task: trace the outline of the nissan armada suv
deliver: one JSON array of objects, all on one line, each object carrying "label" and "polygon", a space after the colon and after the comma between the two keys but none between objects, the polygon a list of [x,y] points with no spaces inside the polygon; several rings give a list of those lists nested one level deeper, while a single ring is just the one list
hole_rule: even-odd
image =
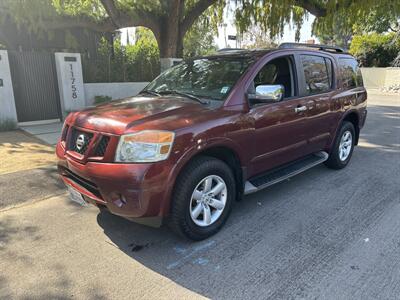
[{"label": "nissan armada suv", "polygon": [[167,70],[154,80],[139,95],[68,114],[56,149],[59,173],[70,191],[71,199],[83,203],[91,203],[112,213],[144,224],[159,225],[164,221],[176,232],[190,239],[201,240],[214,234],[225,224],[235,200],[286,179],[321,163],[332,169],[343,169],[349,162],[366,118],[367,95],[356,60],[339,48],[320,45],[283,44],[276,49],[258,50],[225,49],[211,56],[189,59]]}]

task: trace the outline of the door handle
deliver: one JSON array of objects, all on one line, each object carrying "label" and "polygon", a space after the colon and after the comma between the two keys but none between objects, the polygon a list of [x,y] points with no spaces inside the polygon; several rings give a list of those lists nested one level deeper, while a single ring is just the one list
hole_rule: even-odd
[{"label": "door handle", "polygon": [[295,110],[296,113],[303,112],[307,110],[307,107],[305,106],[299,106],[301,107],[296,107]]}]

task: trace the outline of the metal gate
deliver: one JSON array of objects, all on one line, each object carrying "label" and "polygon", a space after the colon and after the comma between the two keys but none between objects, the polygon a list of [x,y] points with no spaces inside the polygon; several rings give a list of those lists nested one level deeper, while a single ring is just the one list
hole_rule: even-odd
[{"label": "metal gate", "polygon": [[10,51],[9,56],[13,87],[17,113],[18,122],[25,122],[55,119],[60,119],[61,113],[59,92],[58,88],[54,54],[45,52],[28,52]]}]

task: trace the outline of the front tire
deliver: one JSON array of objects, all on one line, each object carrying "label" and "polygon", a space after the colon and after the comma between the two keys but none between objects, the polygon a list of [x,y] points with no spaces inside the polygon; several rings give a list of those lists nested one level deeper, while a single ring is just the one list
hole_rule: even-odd
[{"label": "front tire", "polygon": [[342,125],[338,133],[336,138],[332,149],[328,159],[325,163],[327,167],[334,169],[341,169],[347,166],[351,158],[354,149],[355,143],[355,130],[354,126],[351,122],[345,121]]},{"label": "front tire", "polygon": [[200,156],[190,162],[181,173],[178,177],[174,190],[170,219],[170,227],[178,234],[192,240],[203,240],[217,233],[224,224],[228,218],[234,201],[236,196],[235,181],[232,171],[223,161],[212,157]]}]

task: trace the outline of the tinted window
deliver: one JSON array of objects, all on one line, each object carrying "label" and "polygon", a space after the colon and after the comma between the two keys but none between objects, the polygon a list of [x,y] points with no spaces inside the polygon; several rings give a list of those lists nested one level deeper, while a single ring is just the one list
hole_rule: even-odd
[{"label": "tinted window", "polygon": [[322,57],[317,56],[313,55],[301,55],[301,59],[303,66],[305,80],[306,86],[306,92],[309,94],[313,94],[322,93],[330,90],[332,86],[332,77],[333,79],[331,61]]},{"label": "tinted window", "polygon": [[215,58],[203,58],[185,61],[176,66],[169,69],[163,73],[147,86],[146,90],[160,93],[168,91],[175,91],[192,94],[198,97],[210,98],[216,100],[224,100],[227,96],[240,77],[253,62],[253,59],[244,57],[232,58],[217,57]]},{"label": "tinted window", "polygon": [[343,82],[343,87],[346,88],[353,88],[359,86],[363,86],[361,71],[356,60],[352,58],[340,58],[339,61],[339,67],[341,75]]},{"label": "tinted window", "polygon": [[331,89],[333,86],[333,70],[332,61],[330,59],[326,58],[324,58],[327,69],[328,76]]}]

